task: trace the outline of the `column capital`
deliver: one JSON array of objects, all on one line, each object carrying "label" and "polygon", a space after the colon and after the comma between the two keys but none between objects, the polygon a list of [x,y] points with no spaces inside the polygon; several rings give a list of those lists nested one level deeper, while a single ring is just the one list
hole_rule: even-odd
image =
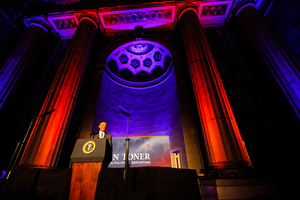
[{"label": "column capital", "polygon": [[51,26],[47,23],[46,18],[45,16],[39,16],[41,17],[33,18],[32,18],[24,22],[27,24],[28,28],[29,27],[33,25],[38,26],[43,29],[48,33],[52,31],[51,28]]},{"label": "column capital", "polygon": [[241,0],[237,1],[233,7],[232,14],[234,16],[235,16],[244,8],[248,6],[254,6],[256,9],[256,4],[255,0]]},{"label": "column capital", "polygon": [[29,27],[33,25],[39,26],[39,27],[43,29],[47,32],[50,32],[51,31],[51,27],[45,22],[43,20],[37,19],[31,19],[28,24],[28,28]]},{"label": "column capital", "polygon": [[57,36],[58,35],[57,33],[52,27],[49,23],[46,17],[47,16],[41,15],[43,16],[36,16],[32,18],[30,18],[24,19],[24,23],[25,23],[27,27],[29,27],[33,25],[37,26],[41,28],[47,32],[47,33],[51,32],[55,35]]},{"label": "column capital", "polygon": [[187,3],[178,8],[177,13],[177,21],[180,20],[181,16],[187,11],[190,10],[194,11],[198,16],[198,6],[196,4],[192,3]]},{"label": "column capital", "polygon": [[99,21],[96,11],[95,13],[93,12],[83,12],[83,13],[79,15],[78,20],[79,23],[84,19],[91,21],[97,28],[101,28],[101,26],[100,19]]}]

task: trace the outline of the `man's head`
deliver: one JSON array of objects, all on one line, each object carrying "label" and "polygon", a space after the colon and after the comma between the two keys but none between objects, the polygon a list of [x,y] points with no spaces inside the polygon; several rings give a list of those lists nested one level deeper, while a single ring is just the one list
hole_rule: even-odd
[{"label": "man's head", "polygon": [[104,132],[105,131],[107,126],[106,127],[106,122],[101,122],[99,125],[99,127],[100,131]]}]

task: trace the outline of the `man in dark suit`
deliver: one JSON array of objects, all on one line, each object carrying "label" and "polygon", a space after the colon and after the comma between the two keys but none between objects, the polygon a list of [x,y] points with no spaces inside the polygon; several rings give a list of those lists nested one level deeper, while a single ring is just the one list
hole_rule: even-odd
[{"label": "man in dark suit", "polygon": [[102,168],[105,167],[107,168],[112,159],[112,137],[110,133],[105,132],[107,125],[107,123],[105,122],[101,122],[98,127],[99,127],[100,130],[96,132],[92,132],[90,135],[90,138],[93,139],[96,137],[96,139],[107,139],[109,145],[106,146],[105,158],[102,163]]},{"label": "man in dark suit", "polygon": [[110,134],[106,132],[105,132],[107,125],[107,123],[105,122],[101,122],[98,127],[99,127],[100,130],[97,132],[93,132],[90,134],[90,138],[94,139],[95,135],[97,139],[107,139],[107,140],[112,148],[112,138],[111,134]]}]

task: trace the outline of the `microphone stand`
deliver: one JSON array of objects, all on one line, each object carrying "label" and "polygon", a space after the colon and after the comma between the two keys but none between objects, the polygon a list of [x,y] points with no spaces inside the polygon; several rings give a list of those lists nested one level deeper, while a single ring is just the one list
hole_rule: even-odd
[{"label": "microphone stand", "polygon": [[128,170],[129,164],[128,160],[129,150],[129,145],[130,139],[128,137],[129,118],[130,115],[132,115],[132,112],[128,110],[130,109],[128,109],[123,107],[124,106],[118,105],[117,106],[120,110],[122,113],[126,114],[127,118],[127,136],[125,140],[126,142],[126,146],[125,163],[125,169],[123,174],[124,186],[123,184],[124,188],[123,187],[124,193],[125,193],[127,189],[127,184]]},{"label": "microphone stand", "polygon": [[127,186],[128,169],[129,164],[128,161],[129,149],[129,145],[130,139],[128,138],[128,134],[129,118],[129,114],[125,114],[127,115],[127,138],[125,139],[126,143],[126,147],[125,162],[125,168],[123,177],[124,183],[124,192],[126,192]]},{"label": "microphone stand", "polygon": [[9,179],[10,175],[14,168],[19,156],[23,146],[25,143],[32,126],[36,120],[37,118],[41,118],[45,116],[50,114],[56,110],[57,109],[55,109],[48,112],[46,112],[38,116],[33,117],[30,124],[28,129],[23,140],[18,142],[12,157],[6,171],[1,189],[3,189],[4,183]]}]

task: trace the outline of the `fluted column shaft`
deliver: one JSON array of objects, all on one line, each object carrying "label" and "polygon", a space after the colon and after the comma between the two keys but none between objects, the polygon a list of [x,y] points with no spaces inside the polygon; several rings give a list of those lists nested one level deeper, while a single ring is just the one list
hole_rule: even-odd
[{"label": "fluted column shaft", "polygon": [[240,25],[245,31],[255,45],[258,50],[279,84],[300,120],[300,69],[299,65],[293,57],[289,52],[281,40],[270,26],[270,25],[266,23],[262,16],[256,8],[252,5],[248,5],[242,9],[236,14],[236,18]]},{"label": "fluted column shaft", "polygon": [[184,44],[190,72],[191,77],[193,84],[197,105],[202,127],[209,167],[214,168],[224,168],[239,165],[251,165],[246,149],[244,145],[230,105],[212,55],[204,33],[197,15],[193,10],[186,10],[181,16],[179,20],[184,41]]},{"label": "fluted column shaft", "polygon": [[40,48],[44,42],[48,35],[48,32],[40,26],[32,25],[27,29],[20,43],[9,58],[0,68],[0,109],[19,76],[26,65],[30,59],[31,59],[39,52]]},{"label": "fluted column shaft", "polygon": [[68,47],[67,51],[59,68],[55,78],[49,91],[43,106],[40,112],[41,114],[55,109],[54,112],[47,116],[37,120],[33,129],[20,163],[19,165],[45,167],[55,167],[57,163],[66,132],[67,125],[72,115],[72,109],[75,104],[81,81],[82,81],[97,28],[95,23],[87,19],[82,19]]}]

